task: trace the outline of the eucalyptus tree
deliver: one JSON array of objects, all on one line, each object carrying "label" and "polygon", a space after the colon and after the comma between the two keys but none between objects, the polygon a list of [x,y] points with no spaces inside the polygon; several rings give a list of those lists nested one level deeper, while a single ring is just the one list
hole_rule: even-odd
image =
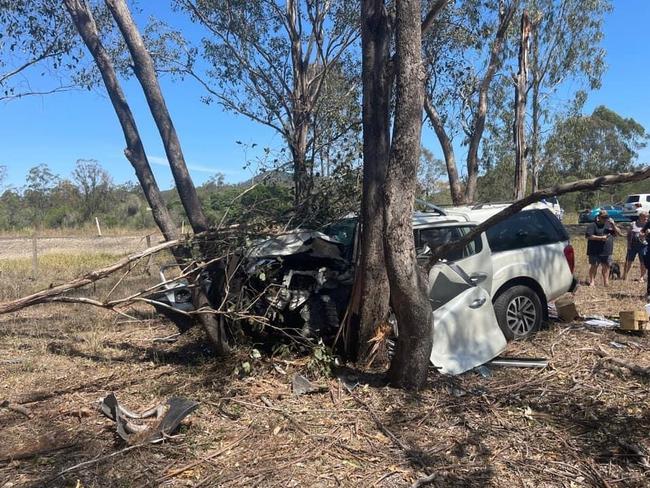
[{"label": "eucalyptus tree", "polygon": [[[425,65],[427,69],[427,97],[425,101],[425,110],[440,143],[447,167],[452,199],[455,204],[468,203],[475,200],[479,172],[480,150],[491,102],[491,91],[496,77],[503,65],[510,27],[521,0],[492,0],[481,2],[466,0],[454,5],[445,12],[436,23],[435,34],[426,40],[424,47]],[[463,187],[458,170],[453,139],[460,132],[463,136],[462,145],[467,148],[466,161],[466,183]]]},{"label": "eucalyptus tree", "polygon": [[[611,0],[525,0],[521,5],[530,18],[530,29],[527,83],[523,97],[527,102],[525,121],[525,138],[527,142],[524,148],[530,176],[528,186],[533,191],[539,188],[540,176],[545,163],[544,144],[557,120],[565,119],[581,112],[588,91],[599,88],[605,68],[605,51],[602,46],[604,18],[612,8]],[[490,119],[484,150],[486,170],[491,166],[505,162],[512,167],[512,156],[516,149],[512,136],[513,116],[512,91],[514,87],[513,80],[517,66],[517,45],[514,41],[506,46],[507,52],[503,75],[496,80],[491,94],[493,110]],[[513,180],[511,174],[506,178]]]},{"label": "eucalyptus tree", "polygon": [[[7,101],[27,96],[48,94],[71,89],[77,85],[75,77],[79,76],[79,62],[83,55],[83,51],[76,38],[74,28],[62,9],[59,0],[0,0],[0,101]],[[48,76],[39,76],[47,73]]]},{"label": "eucalyptus tree", "polygon": [[[530,97],[531,107],[529,122],[531,143],[529,153],[532,181],[532,192],[539,188],[539,175],[541,166],[540,153],[544,138],[544,129],[548,127],[548,122],[559,112],[566,112],[565,107],[577,104],[579,107],[584,96],[582,89],[596,89],[600,87],[601,79],[606,68],[605,61],[605,51],[602,45],[604,16],[612,10],[611,0],[529,0],[527,7],[533,21],[529,62],[530,77],[528,91]],[[573,88],[567,104],[566,95],[557,98],[558,90],[570,82]]]},{"label": "eucalyptus tree", "polygon": [[[296,207],[306,204],[313,186],[313,156],[324,143],[321,138],[336,139],[358,124],[358,120],[352,120],[338,128],[336,133],[314,132],[314,119],[320,113],[319,102],[332,75],[351,73],[349,95],[330,100],[338,106],[356,100],[354,65],[351,61],[351,48],[358,37],[358,2],[341,0],[325,1],[311,1],[289,0],[282,2],[271,0],[236,1],[216,0],[176,0],[177,4],[191,14],[192,19],[203,25],[210,34],[204,38],[201,54],[195,49],[187,49],[187,58],[179,70],[197,79],[208,91],[207,100],[219,102],[226,110],[241,114],[254,121],[273,129],[283,137],[292,156]],[[201,58],[209,62],[209,68],[205,74],[201,68]]]}]

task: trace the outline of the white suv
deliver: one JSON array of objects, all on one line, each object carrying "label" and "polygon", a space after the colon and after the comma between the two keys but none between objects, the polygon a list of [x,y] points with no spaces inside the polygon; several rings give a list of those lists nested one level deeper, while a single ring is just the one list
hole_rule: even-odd
[{"label": "white suv", "polygon": [[628,196],[624,204],[622,215],[627,218],[631,220],[636,220],[639,214],[643,211],[647,213],[650,212],[650,194],[634,194]]},{"label": "white suv", "polygon": [[[538,330],[547,314],[547,303],[576,288],[577,282],[573,276],[574,262],[574,252],[565,229],[553,213],[542,205],[535,205],[523,210],[489,229],[462,250],[447,256],[447,260],[456,264],[472,283],[482,288],[489,294],[497,321],[507,339],[523,338]],[[489,210],[484,207],[464,211],[467,221],[462,221],[451,215],[427,219],[416,215],[413,220],[416,246],[421,260],[426,260],[429,250],[441,244],[456,240],[467,233],[478,223],[485,220],[503,208],[503,206],[490,206]],[[435,294],[435,279],[430,276],[431,292]]]}]

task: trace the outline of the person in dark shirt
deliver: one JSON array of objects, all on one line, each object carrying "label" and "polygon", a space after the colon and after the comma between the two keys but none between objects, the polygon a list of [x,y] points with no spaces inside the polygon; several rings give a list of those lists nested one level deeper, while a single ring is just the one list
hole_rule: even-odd
[{"label": "person in dark shirt", "polygon": [[597,270],[600,264],[604,286],[608,286],[610,265],[612,264],[612,257],[614,245],[614,236],[622,236],[622,232],[610,218],[605,210],[601,210],[596,218],[595,222],[591,223],[587,228],[585,236],[587,239],[587,253],[590,265],[589,274],[589,286],[595,286]]},{"label": "person in dark shirt", "polygon": [[[650,301],[650,257],[646,251],[646,255],[644,256],[645,262],[645,266],[648,271],[648,275],[646,279],[647,284],[646,295],[647,300]],[[646,241],[649,238],[648,233],[650,229],[650,220],[649,218],[641,230],[641,234],[646,237]]]}]

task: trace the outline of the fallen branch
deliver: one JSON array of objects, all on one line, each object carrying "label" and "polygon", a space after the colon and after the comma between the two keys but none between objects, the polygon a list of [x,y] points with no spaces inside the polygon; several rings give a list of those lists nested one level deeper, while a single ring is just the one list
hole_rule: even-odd
[{"label": "fallen branch", "polygon": [[5,401],[0,402],[0,407],[3,408],[10,410],[25,416],[25,417],[30,418],[31,418],[31,413],[27,408],[20,405],[10,403],[8,400],[3,400]]},{"label": "fallen branch", "polygon": [[600,357],[604,360],[612,363],[616,365],[627,369],[641,376],[650,376],[650,368],[645,368],[633,363],[628,362],[618,358],[612,356],[602,349],[598,350],[593,348],[591,351],[592,352]]},{"label": "fallen branch", "polygon": [[182,240],[178,239],[176,240],[168,241],[164,243],[130,255],[104,268],[90,272],[74,280],[67,283],[45,289],[28,296],[0,304],[0,314],[9,313],[37,304],[46,302],[52,297],[58,296],[71,290],[77,289],[97,281],[127,266],[134,261],[138,260],[161,251],[172,248],[180,244]]},{"label": "fallen branch", "polygon": [[285,411],[274,406],[268,398],[261,396],[260,399],[266,406],[283,416],[286,419],[295,427],[301,432],[311,437],[311,433],[303,427]]},{"label": "fallen branch", "polygon": [[58,445],[44,445],[40,443],[35,447],[28,449],[15,452],[11,454],[0,454],[0,462],[9,462],[30,459],[34,457],[40,456],[73,447],[77,444],[70,442],[66,442]]}]

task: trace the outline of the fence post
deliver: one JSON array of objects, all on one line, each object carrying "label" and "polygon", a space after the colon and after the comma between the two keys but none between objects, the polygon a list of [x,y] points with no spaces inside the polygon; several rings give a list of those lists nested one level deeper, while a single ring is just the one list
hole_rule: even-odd
[{"label": "fence post", "polygon": [[38,278],[38,256],[37,237],[35,232],[32,237],[32,279],[35,280]]},{"label": "fence post", "polygon": [[[150,266],[152,261],[153,256],[151,253],[148,257],[147,262],[145,268],[146,273],[150,275],[151,274],[150,270]],[[147,234],[149,235],[146,235],[146,246],[148,250],[151,246],[151,235]]]},{"label": "fence post", "polygon": [[96,224],[98,235],[98,237],[102,237],[102,234],[100,225],[99,221],[97,217],[95,217]]}]

